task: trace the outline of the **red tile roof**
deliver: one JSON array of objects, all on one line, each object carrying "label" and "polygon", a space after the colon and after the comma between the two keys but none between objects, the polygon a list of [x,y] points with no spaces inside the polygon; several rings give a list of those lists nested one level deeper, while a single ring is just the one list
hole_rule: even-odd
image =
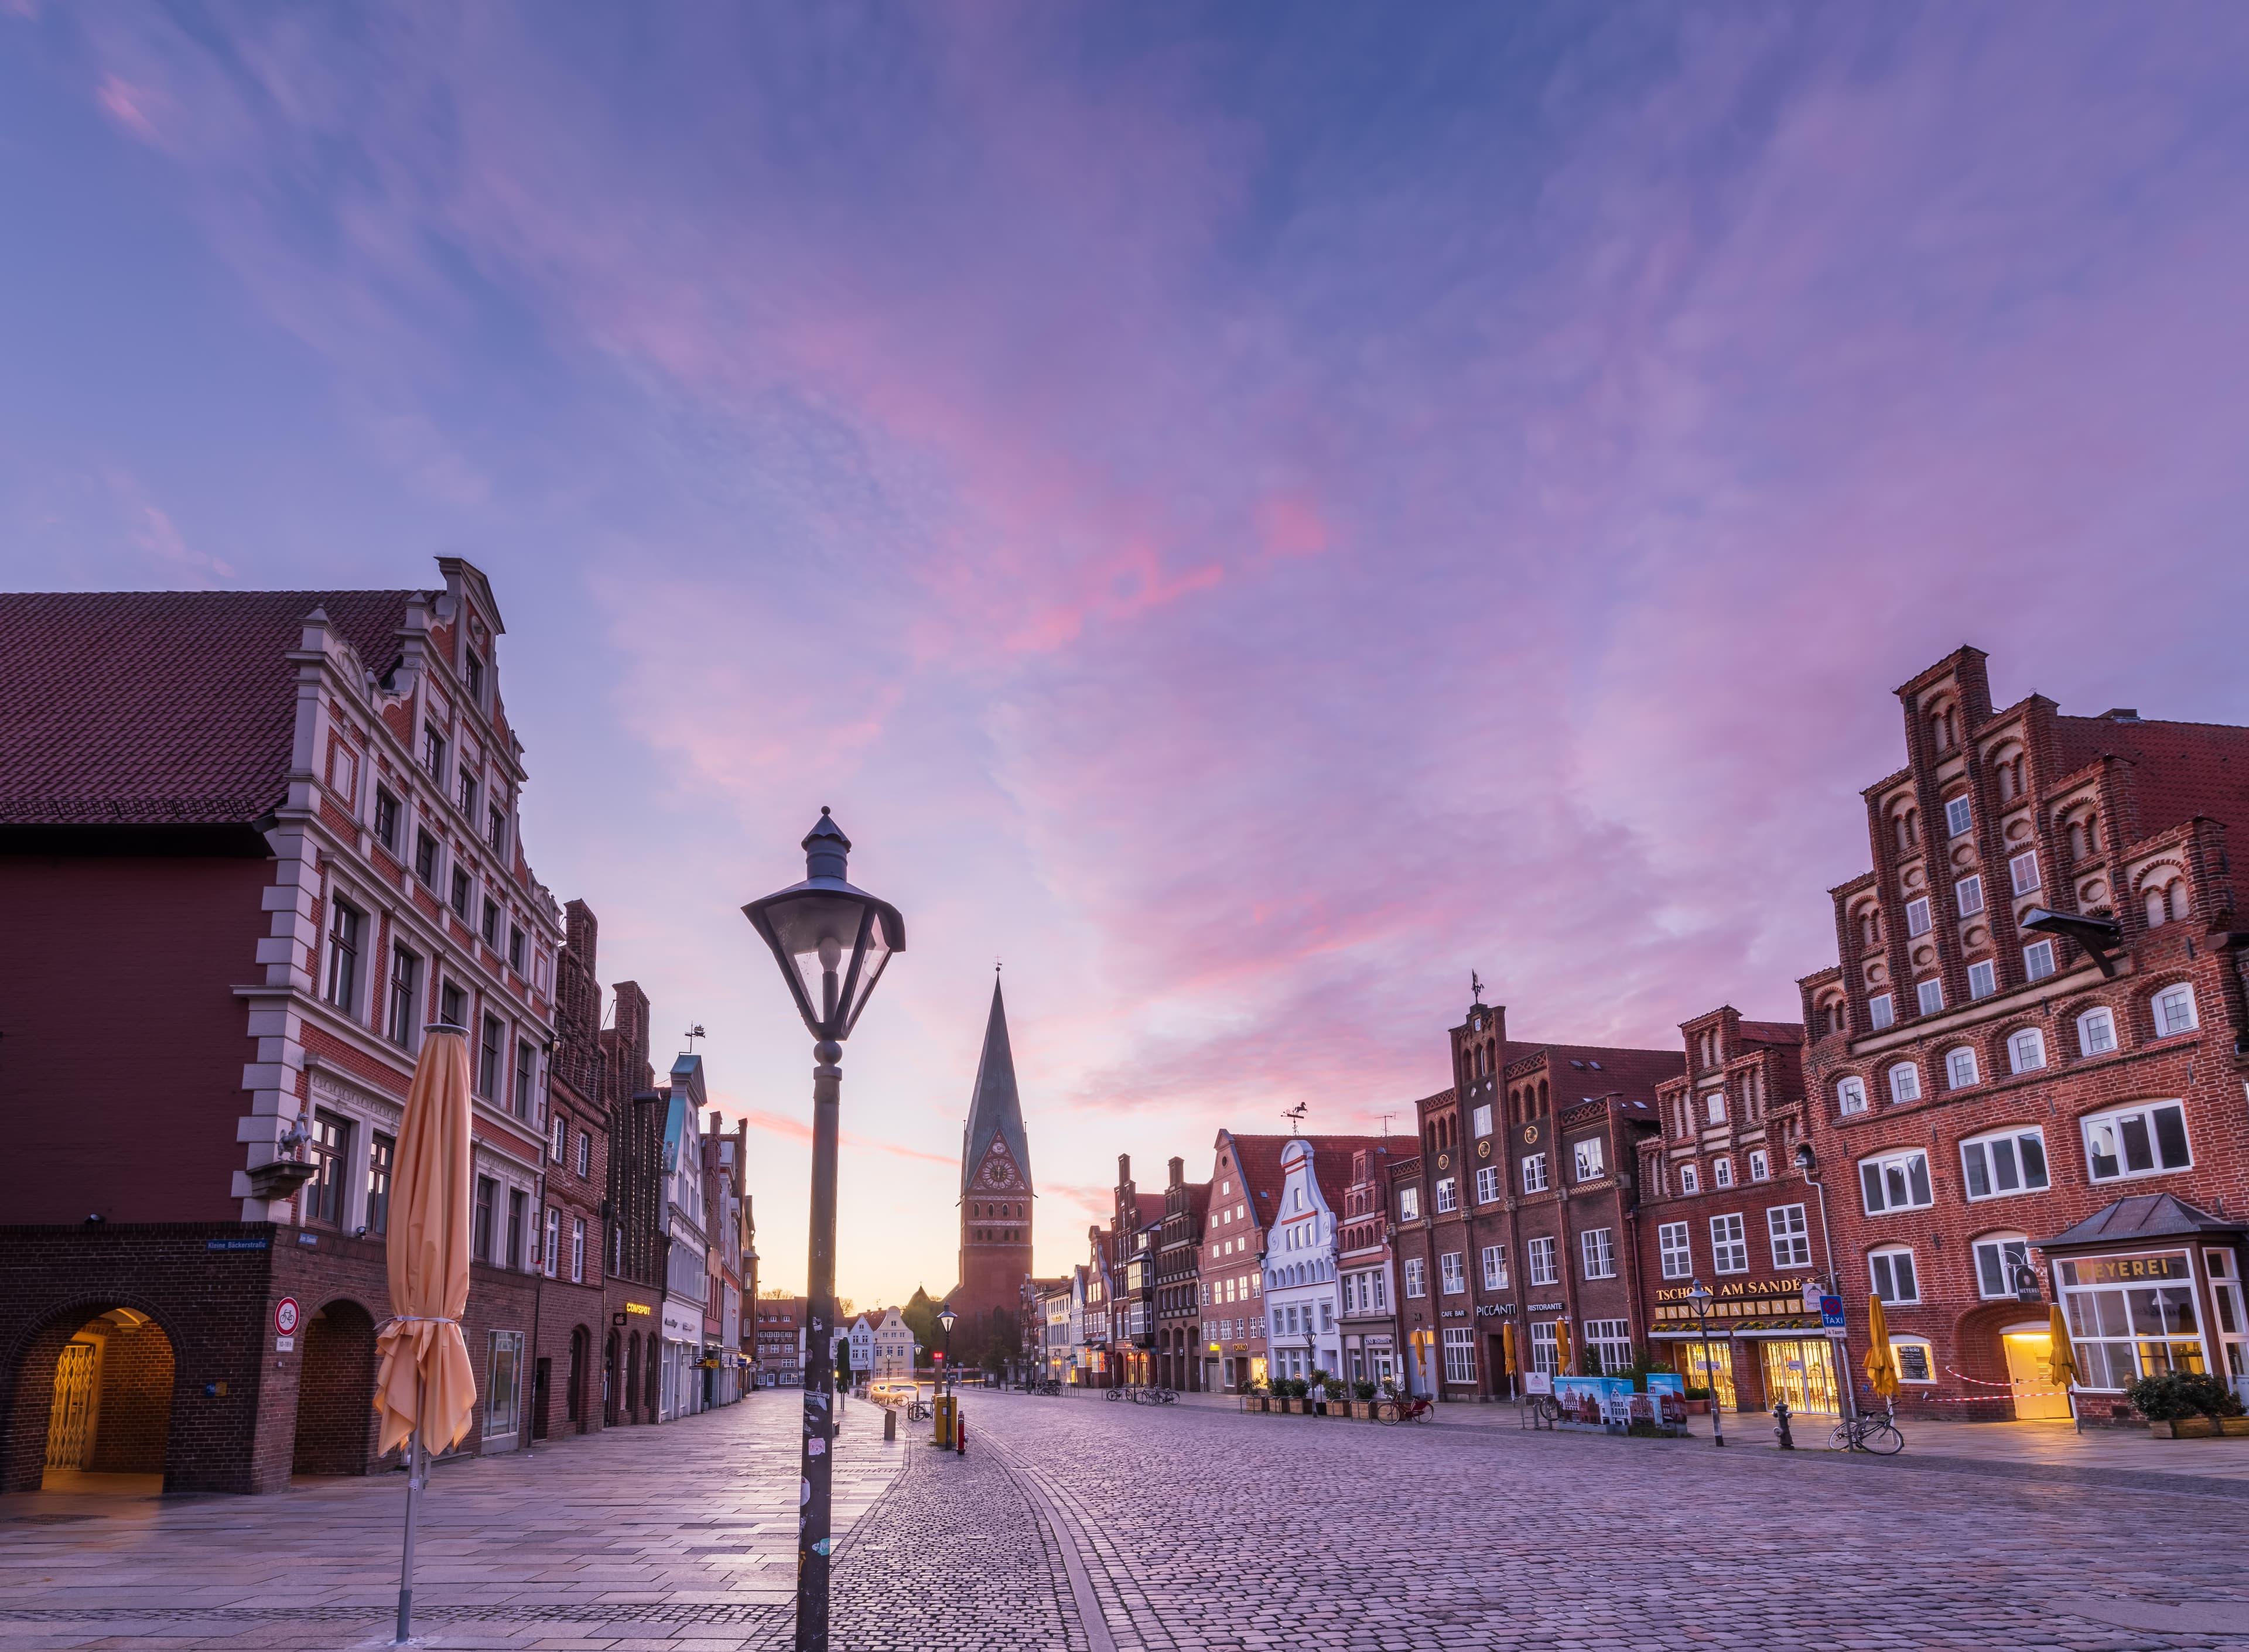
[{"label": "red tile roof", "polygon": [[402,591],[0,594],[0,823],[34,825],[216,825],[254,821],[284,802],[294,728],[296,669],[285,656],[299,646],[305,616],[318,608],[375,672],[390,666],[411,592]]}]

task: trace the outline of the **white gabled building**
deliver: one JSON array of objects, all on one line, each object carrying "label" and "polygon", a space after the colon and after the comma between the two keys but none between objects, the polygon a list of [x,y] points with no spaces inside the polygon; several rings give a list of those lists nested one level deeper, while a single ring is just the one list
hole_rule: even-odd
[{"label": "white gabled building", "polygon": [[898,1308],[886,1310],[880,1324],[871,1332],[871,1373],[876,1376],[912,1377],[918,1349],[911,1329],[905,1325]]},{"label": "white gabled building", "polygon": [[666,1289],[662,1305],[662,1355],[659,1420],[667,1421],[703,1409],[702,1360],[704,1357],[705,1306],[709,1291],[708,1238],[705,1229],[701,1110],[707,1105],[700,1056],[683,1053],[671,1070],[664,1151],[667,1253]]},{"label": "white gabled building", "polygon": [[1338,1322],[1343,1306],[1338,1285],[1338,1223],[1354,1149],[1379,1144],[1371,1138],[1290,1138],[1282,1149],[1279,1208],[1267,1220],[1267,1247],[1262,1259],[1265,1331],[1272,1376],[1308,1377],[1317,1370],[1339,1378],[1345,1374]]}]

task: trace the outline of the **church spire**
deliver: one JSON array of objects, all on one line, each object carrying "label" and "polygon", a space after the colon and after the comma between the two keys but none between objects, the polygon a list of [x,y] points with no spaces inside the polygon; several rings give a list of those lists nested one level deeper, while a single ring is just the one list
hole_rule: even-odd
[{"label": "church spire", "polygon": [[961,1172],[963,1194],[996,1139],[1002,1141],[1027,1188],[1031,1181],[1027,1140],[1018,1094],[1001,991],[996,980],[965,1135]]}]

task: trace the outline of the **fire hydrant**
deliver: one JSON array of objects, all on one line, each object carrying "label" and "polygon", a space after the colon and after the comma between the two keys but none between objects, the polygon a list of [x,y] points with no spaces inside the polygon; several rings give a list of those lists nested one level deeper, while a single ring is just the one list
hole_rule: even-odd
[{"label": "fire hydrant", "polygon": [[1777,1420],[1776,1432],[1778,1441],[1779,1449],[1794,1450],[1795,1447],[1790,1426],[1790,1412],[1785,1400],[1775,1403],[1772,1413]]}]

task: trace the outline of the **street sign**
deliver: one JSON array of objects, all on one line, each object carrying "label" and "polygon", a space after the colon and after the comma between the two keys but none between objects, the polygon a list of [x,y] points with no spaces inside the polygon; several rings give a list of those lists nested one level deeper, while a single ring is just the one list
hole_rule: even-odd
[{"label": "street sign", "polygon": [[1828,1337],[1836,1339],[1842,1339],[1846,1334],[1846,1322],[1843,1298],[1835,1295],[1823,1295],[1819,1301],[1823,1328]]},{"label": "street sign", "polygon": [[274,1322],[277,1333],[284,1337],[292,1336],[298,1327],[300,1311],[299,1304],[294,1298],[285,1297],[277,1303],[274,1312]]}]

